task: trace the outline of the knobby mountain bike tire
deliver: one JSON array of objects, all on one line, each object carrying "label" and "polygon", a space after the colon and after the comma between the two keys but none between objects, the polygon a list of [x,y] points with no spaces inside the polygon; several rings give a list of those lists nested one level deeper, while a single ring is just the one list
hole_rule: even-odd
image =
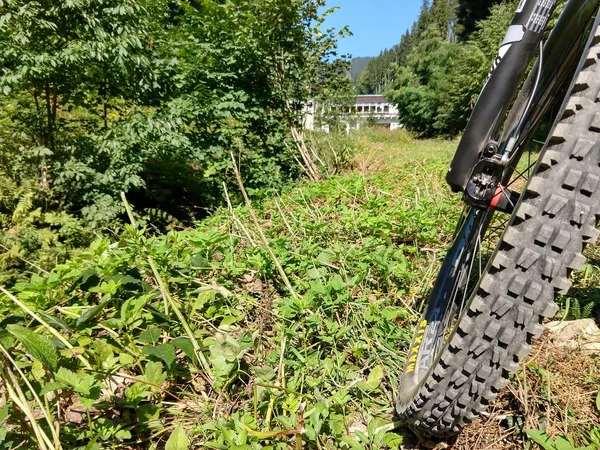
[{"label": "knobby mountain bike tire", "polygon": [[[566,293],[570,287],[569,274],[584,264],[583,248],[588,244],[594,243],[600,233],[596,230],[600,209],[600,31],[596,22],[583,57],[550,135],[540,153],[537,162],[502,236],[472,295],[455,320],[452,330],[444,336],[443,347],[434,356],[425,373],[418,377],[414,376],[415,367],[424,348],[424,336],[428,321],[424,318],[415,335],[400,384],[396,405],[397,412],[406,425],[422,437],[439,438],[455,435],[485,409],[507,383],[510,374],[518,368],[519,361],[531,351],[532,341],[544,331],[543,320],[554,316],[558,308],[554,301],[555,295]],[[437,306],[428,305],[429,311]]]}]

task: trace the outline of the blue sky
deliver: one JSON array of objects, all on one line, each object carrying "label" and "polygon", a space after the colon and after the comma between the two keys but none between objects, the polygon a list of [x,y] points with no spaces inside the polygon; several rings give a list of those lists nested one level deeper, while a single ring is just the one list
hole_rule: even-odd
[{"label": "blue sky", "polygon": [[339,42],[339,55],[349,53],[354,57],[361,56],[377,56],[383,49],[388,48],[398,43],[402,34],[410,27],[417,18],[422,4],[422,0],[328,0],[327,7],[339,6],[339,8],[327,18],[326,23],[327,27],[334,27],[340,29],[347,24],[355,36],[347,37]]}]

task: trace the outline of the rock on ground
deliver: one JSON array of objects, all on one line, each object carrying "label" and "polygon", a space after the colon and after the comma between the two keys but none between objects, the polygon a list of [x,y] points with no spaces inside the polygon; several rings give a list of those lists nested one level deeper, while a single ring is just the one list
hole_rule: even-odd
[{"label": "rock on ground", "polygon": [[545,326],[548,331],[549,344],[557,347],[593,353],[600,353],[600,329],[592,318],[572,321],[554,321],[546,324]]}]

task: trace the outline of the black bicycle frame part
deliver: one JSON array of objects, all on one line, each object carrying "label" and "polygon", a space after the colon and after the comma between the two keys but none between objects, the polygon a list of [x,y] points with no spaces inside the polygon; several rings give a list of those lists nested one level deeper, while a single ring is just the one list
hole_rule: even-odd
[{"label": "black bicycle frame part", "polygon": [[[588,24],[597,8],[600,0],[578,0],[569,2],[562,13],[544,45],[541,58],[537,61],[517,98],[505,123],[503,137],[500,143],[500,152],[504,155],[513,158],[516,148],[521,146],[551,106],[554,99],[577,62],[581,49],[585,44],[585,30],[589,29]],[[541,60],[541,70],[539,66]]]},{"label": "black bicycle frame part", "polygon": [[487,81],[482,90],[447,174],[446,179],[453,191],[457,192],[465,190],[473,169],[480,159],[484,149],[497,130],[498,125],[504,116],[523,76],[542,38],[543,33],[556,4],[556,0],[521,0],[519,6],[503,41],[498,54],[494,62]]}]

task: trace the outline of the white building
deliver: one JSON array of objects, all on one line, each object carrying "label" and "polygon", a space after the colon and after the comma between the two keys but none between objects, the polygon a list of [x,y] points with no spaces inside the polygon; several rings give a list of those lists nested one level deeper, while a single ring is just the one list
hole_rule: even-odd
[{"label": "white building", "polygon": [[398,118],[398,111],[395,105],[391,104],[381,95],[358,95],[356,99],[353,112],[360,116],[374,116],[377,118],[388,118],[386,119]]},{"label": "white building", "polygon": [[[360,128],[361,123],[365,123],[368,119],[380,125],[389,125],[392,131],[403,127],[399,124],[399,115],[397,107],[389,102],[381,95],[358,95],[352,107],[336,107],[339,111],[340,116],[345,119],[347,131]],[[311,130],[315,130],[315,118],[317,107],[314,102],[308,102],[305,106],[305,119],[304,123],[305,129]],[[325,131],[322,126],[320,131]],[[327,133],[329,128],[327,126]]]}]

